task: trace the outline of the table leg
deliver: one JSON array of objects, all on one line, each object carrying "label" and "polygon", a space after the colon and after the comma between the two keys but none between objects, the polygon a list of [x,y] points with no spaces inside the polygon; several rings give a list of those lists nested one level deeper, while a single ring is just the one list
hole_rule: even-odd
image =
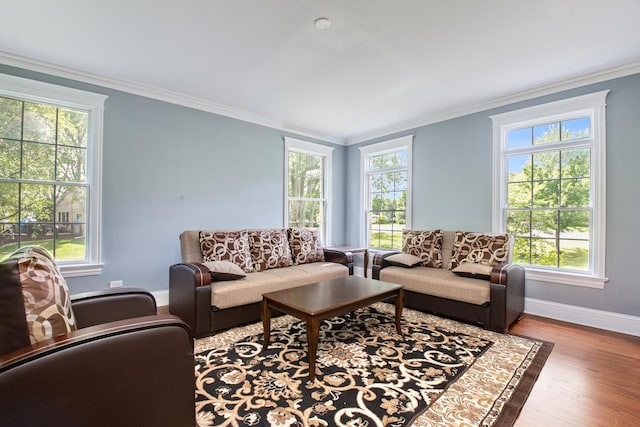
[{"label": "table leg", "polygon": [[363,257],[364,259],[364,277],[367,278],[368,264],[368,260],[369,256],[368,249],[366,249],[365,248]]},{"label": "table leg", "polygon": [[315,380],[315,372],[317,347],[318,341],[319,329],[319,325],[317,317],[311,316],[307,321],[307,332],[308,350],[309,372],[309,381],[312,382]]},{"label": "table leg", "polygon": [[262,315],[264,335],[263,351],[267,349],[270,339],[270,319],[271,321],[270,310],[267,301],[264,297],[262,303]]},{"label": "table leg", "polygon": [[402,335],[401,324],[401,314],[403,309],[404,301],[404,291],[401,287],[398,292],[395,303],[395,319],[396,327],[398,334]]}]

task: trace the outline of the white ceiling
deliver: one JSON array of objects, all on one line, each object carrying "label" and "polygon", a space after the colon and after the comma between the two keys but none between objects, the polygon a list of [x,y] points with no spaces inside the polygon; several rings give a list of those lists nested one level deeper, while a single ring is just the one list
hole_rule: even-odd
[{"label": "white ceiling", "polygon": [[[96,2],[84,0],[0,0],[0,62],[72,77],[134,92],[336,142],[350,143],[478,109],[531,93],[536,89],[554,87],[615,69],[640,71],[640,0],[179,0],[113,0]],[[332,26],[323,32],[315,28],[314,20],[320,16],[332,19]]]}]

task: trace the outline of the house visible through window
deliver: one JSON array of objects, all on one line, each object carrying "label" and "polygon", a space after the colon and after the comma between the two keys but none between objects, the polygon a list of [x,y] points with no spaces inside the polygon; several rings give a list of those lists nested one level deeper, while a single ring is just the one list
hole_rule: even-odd
[{"label": "house visible through window", "polygon": [[530,266],[531,271],[561,272],[566,274],[585,275],[601,278],[604,273],[604,152],[605,138],[604,103],[606,92],[493,116],[499,169],[496,185],[499,198],[495,205],[498,229],[510,233],[514,238],[513,262]]},{"label": "house visible through window", "polygon": [[402,249],[402,235],[404,228],[410,225],[410,205],[411,159],[412,136],[409,136],[361,148],[364,190],[364,204],[366,245],[371,248],[390,249]]},{"label": "house visible through window", "polygon": [[99,197],[99,175],[96,175],[95,162],[99,158],[103,103],[106,97],[81,91],[8,76],[0,75],[0,229],[2,236],[0,243],[0,259],[23,245],[38,244],[48,249],[62,266],[72,264],[95,264],[98,259],[98,220],[97,204],[89,204],[90,198]]},{"label": "house visible through window", "polygon": [[327,212],[332,153],[333,148],[285,137],[286,191],[287,197],[285,209],[285,221],[288,227],[297,227],[316,228],[320,229],[323,243],[329,244],[330,234],[330,224]]}]

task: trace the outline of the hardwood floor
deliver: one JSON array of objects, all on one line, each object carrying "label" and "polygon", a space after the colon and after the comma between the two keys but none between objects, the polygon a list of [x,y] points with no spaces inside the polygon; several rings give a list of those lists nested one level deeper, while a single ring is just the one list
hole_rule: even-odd
[{"label": "hardwood floor", "polygon": [[516,427],[542,426],[549,427],[576,426],[586,427],[597,426],[640,426],[640,337],[630,336],[529,315],[525,316],[511,328],[510,333],[553,342],[554,348],[515,424]]},{"label": "hardwood floor", "polygon": [[[621,334],[525,314],[511,329],[510,333],[553,342],[554,347],[514,427],[542,426],[547,427],[581,427],[640,426],[640,337]],[[159,313],[168,313],[167,306],[158,308]]]}]

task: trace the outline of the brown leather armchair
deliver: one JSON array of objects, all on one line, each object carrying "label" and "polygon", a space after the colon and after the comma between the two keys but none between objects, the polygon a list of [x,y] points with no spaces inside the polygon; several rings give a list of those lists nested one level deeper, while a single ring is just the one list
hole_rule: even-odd
[{"label": "brown leather armchair", "polygon": [[[152,295],[143,289],[116,289],[80,295],[72,299],[72,306],[78,329],[32,345],[27,345],[3,355],[0,351],[0,424],[6,426],[193,426],[195,422],[195,393],[193,341],[189,327],[177,317],[170,315],[156,315],[156,304]],[[0,322],[6,325],[17,310],[7,303],[10,299],[8,293],[15,292],[15,286],[6,283],[17,278],[10,261],[0,263]],[[6,351],[12,342],[5,327],[0,326],[0,350]]]}]

